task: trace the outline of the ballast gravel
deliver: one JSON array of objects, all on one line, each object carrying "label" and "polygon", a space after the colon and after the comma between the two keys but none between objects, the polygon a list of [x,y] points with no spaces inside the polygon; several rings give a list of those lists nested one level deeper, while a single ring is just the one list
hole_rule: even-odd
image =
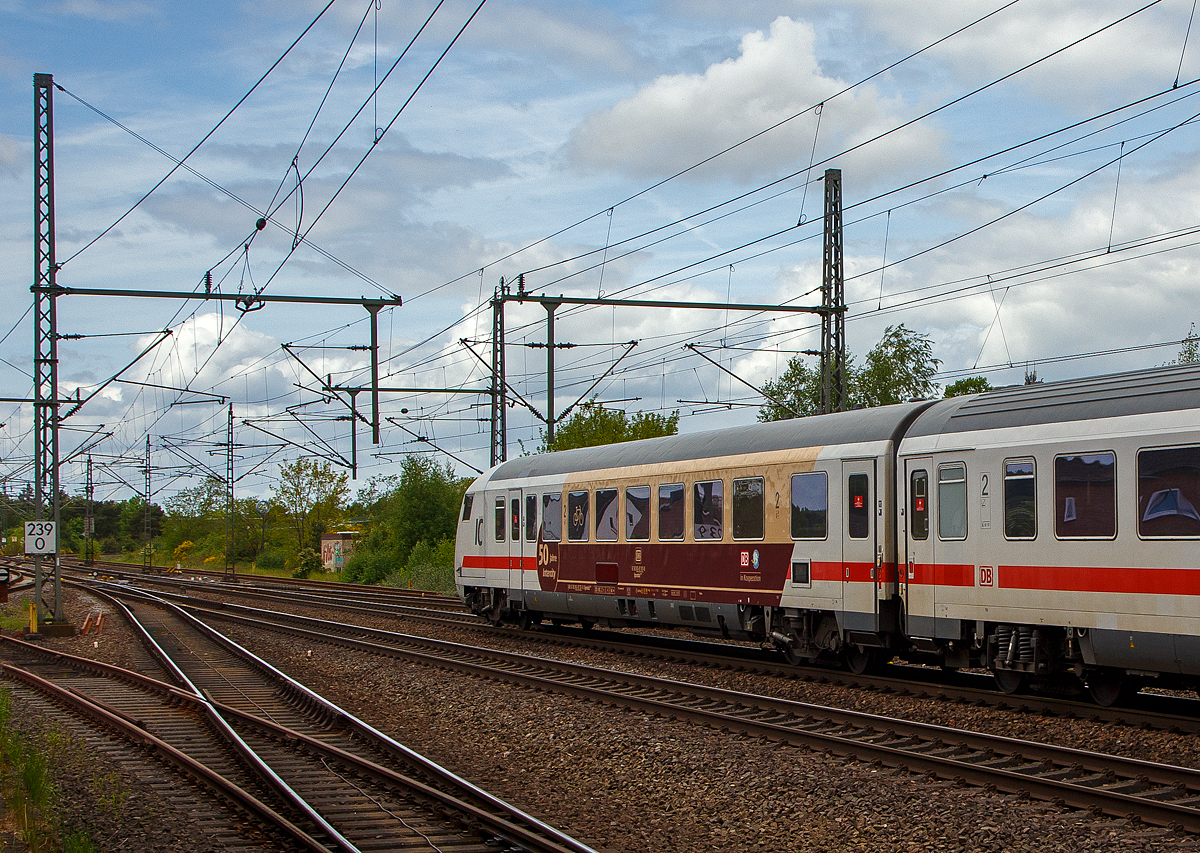
[{"label": "ballast gravel", "polygon": [[[224,627],[237,640],[347,710],[492,793],[602,851],[639,851],[829,851],[1037,851],[1200,851],[1200,837],[1075,810],[807,750],[744,738],[704,727],[400,661],[385,659],[226,623]],[[559,648],[393,618],[369,619],[325,610],[320,615],[397,631],[664,676],[804,701],[847,707],[1196,766],[1200,760],[1195,737],[875,693],[833,685],[660,662],[574,648]],[[143,657],[130,651],[133,636],[110,615],[101,639],[43,640],[50,647],[134,667]],[[133,827],[121,851],[151,850]],[[271,603],[269,609],[301,611]]]}]

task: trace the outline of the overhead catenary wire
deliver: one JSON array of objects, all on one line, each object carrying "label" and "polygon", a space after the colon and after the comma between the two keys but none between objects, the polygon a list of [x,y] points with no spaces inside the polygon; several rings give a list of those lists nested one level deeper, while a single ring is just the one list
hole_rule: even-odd
[{"label": "overhead catenary wire", "polygon": [[[126,211],[97,235],[59,264],[63,266],[84,252],[108,234],[172,176],[233,114],[258,88],[266,79],[283,61],[307,34],[311,31],[333,4],[336,0],[328,0],[315,17],[251,87],[178,163]],[[55,85],[62,91],[62,87]]]}]

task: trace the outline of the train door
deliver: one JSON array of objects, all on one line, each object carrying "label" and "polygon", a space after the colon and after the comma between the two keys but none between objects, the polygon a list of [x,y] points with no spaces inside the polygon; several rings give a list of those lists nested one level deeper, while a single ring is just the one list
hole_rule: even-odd
[{"label": "train door", "polygon": [[875,589],[878,549],[881,544],[878,534],[879,505],[876,484],[876,464],[874,459],[842,462],[844,520],[842,534],[842,565],[843,627],[847,630],[876,631],[878,602]]},{"label": "train door", "polygon": [[901,572],[901,595],[904,605],[904,630],[911,636],[933,636],[934,592],[934,544],[937,538],[932,535],[930,519],[935,517],[933,504],[935,467],[931,456],[904,459],[904,484],[900,490],[903,496],[904,566]]},{"label": "train door", "polygon": [[512,590],[522,588],[522,560],[524,547],[522,532],[522,502],[523,498],[521,489],[509,489],[508,494],[508,514],[509,518],[508,543],[508,588]]}]

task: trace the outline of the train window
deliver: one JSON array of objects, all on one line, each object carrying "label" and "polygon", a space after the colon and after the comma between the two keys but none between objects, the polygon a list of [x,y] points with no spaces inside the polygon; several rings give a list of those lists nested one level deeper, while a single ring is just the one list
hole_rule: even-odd
[{"label": "train window", "polygon": [[505,541],[505,500],[502,496],[496,499],[495,508],[495,540],[499,542]]},{"label": "train window", "polygon": [[723,539],[723,480],[701,481],[694,484],[693,493],[694,539],[698,541],[715,541]]},{"label": "train window", "polygon": [[925,469],[913,470],[910,477],[910,504],[909,513],[910,517],[909,530],[910,536],[916,540],[924,540],[928,539],[929,529],[928,491],[928,474]]},{"label": "train window", "polygon": [[733,479],[732,511],[733,515],[733,539],[755,540],[764,538],[764,498],[765,490],[764,477]]},{"label": "train window", "polygon": [[651,491],[649,486],[636,486],[626,488],[626,540],[631,541],[647,541],[650,537],[650,499]]},{"label": "train window", "polygon": [[537,494],[527,494],[525,498],[525,539],[528,541],[536,541],[537,537]]},{"label": "train window", "polygon": [[512,532],[511,534],[513,542],[519,542],[521,533],[520,506],[520,498],[513,498],[511,501],[511,522]]},{"label": "train window", "polygon": [[463,509],[461,519],[463,521],[468,521],[471,517],[474,495],[472,494],[468,494],[464,496],[463,505]]},{"label": "train window", "polygon": [[1200,459],[1200,446],[1141,450],[1138,455],[1138,515],[1139,535],[1148,538],[1200,538]]},{"label": "train window", "polygon": [[685,488],[683,483],[677,484],[660,484],[658,488],[658,535],[660,540],[680,540],[684,539],[685,521]]},{"label": "train window", "polygon": [[1115,454],[1111,452],[1093,454],[1065,455],[1055,457],[1055,533],[1058,538],[1114,538],[1117,528],[1115,492]]},{"label": "train window", "polygon": [[596,494],[596,541],[618,541],[618,534],[619,503],[618,501],[618,489],[597,489]]},{"label": "train window", "polygon": [[794,474],[791,478],[791,538],[796,539],[825,539],[827,535],[828,511],[828,475],[824,472],[814,472],[803,474]]},{"label": "train window", "polygon": [[966,540],[967,529],[966,465],[962,463],[947,463],[938,466],[938,534],[940,540]]},{"label": "train window", "polygon": [[558,542],[561,538],[562,517],[561,504],[561,493],[542,494],[542,526],[541,537],[544,542]]},{"label": "train window", "polygon": [[1036,538],[1036,476],[1034,460],[1030,459],[1005,460],[1004,491],[1004,531],[1006,539],[1017,539],[1030,540]]},{"label": "train window", "polygon": [[847,480],[848,507],[847,512],[847,531],[850,538],[859,539],[868,538],[870,531],[870,517],[872,506],[872,501],[869,495],[869,478],[867,474],[851,474]]},{"label": "train window", "polygon": [[570,491],[568,495],[567,512],[568,516],[567,525],[568,541],[588,541],[588,525],[589,491]]}]

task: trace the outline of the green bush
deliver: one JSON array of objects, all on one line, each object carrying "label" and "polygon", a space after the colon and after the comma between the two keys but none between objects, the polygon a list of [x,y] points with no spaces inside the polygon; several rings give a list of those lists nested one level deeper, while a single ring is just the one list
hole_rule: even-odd
[{"label": "green bush", "polygon": [[285,569],[285,554],[281,550],[273,548],[268,548],[259,555],[256,561],[256,566],[266,570],[277,571]]},{"label": "green bush", "polygon": [[453,539],[447,538],[432,546],[421,540],[413,548],[407,562],[402,570],[389,576],[388,585],[400,587],[410,587],[423,590],[453,594],[456,590],[453,571],[455,543]]},{"label": "green bush", "polygon": [[320,556],[313,548],[303,548],[296,554],[296,567],[293,572],[292,577],[300,579],[307,579],[312,572],[323,572],[323,564]]}]

